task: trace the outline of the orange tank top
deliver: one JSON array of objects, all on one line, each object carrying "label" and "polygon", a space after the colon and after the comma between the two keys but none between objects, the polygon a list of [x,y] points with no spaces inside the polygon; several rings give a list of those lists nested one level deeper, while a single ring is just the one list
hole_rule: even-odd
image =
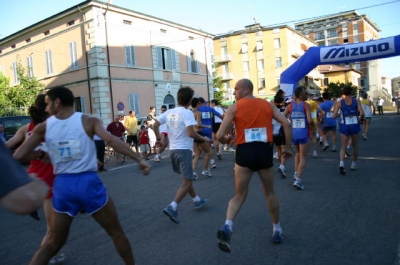
[{"label": "orange tank top", "polygon": [[236,146],[240,144],[252,142],[256,141],[261,142],[273,142],[272,133],[272,125],[273,111],[269,103],[265,100],[257,98],[243,98],[238,100],[236,104],[237,108],[236,114],[234,119],[236,130],[236,138],[235,142]]}]

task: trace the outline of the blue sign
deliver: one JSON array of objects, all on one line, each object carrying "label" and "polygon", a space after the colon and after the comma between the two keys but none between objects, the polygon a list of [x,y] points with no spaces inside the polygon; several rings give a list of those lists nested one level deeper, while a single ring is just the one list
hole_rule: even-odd
[{"label": "blue sign", "polygon": [[120,101],[117,105],[117,109],[120,111],[124,110],[124,104],[121,102]]}]

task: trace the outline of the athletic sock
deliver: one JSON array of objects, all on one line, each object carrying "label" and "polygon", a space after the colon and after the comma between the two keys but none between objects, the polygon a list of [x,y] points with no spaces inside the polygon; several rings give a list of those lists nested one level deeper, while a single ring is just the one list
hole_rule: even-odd
[{"label": "athletic sock", "polygon": [[232,231],[233,221],[231,220],[226,220],[225,223],[226,226],[227,224],[230,230],[231,231]]},{"label": "athletic sock", "polygon": [[192,199],[194,201],[192,202],[196,202],[200,201],[200,198],[197,194],[196,197]]},{"label": "athletic sock", "polygon": [[279,231],[277,232],[282,232],[282,227],[281,229],[280,223],[276,223],[278,224],[273,224],[273,230],[274,232]]},{"label": "athletic sock", "polygon": [[172,204],[170,204],[173,209],[173,210],[177,210],[178,204],[174,201],[172,202],[170,203]]}]

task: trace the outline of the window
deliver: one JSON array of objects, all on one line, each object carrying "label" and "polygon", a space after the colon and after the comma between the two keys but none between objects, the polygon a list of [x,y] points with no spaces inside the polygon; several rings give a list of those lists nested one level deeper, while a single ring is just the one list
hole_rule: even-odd
[{"label": "window", "polygon": [[257,67],[258,71],[263,71],[264,69],[264,60],[262,59],[258,60],[257,61]]},{"label": "window", "polygon": [[243,61],[243,70],[244,72],[248,72],[249,70],[249,62],[247,61]]},{"label": "window", "polygon": [[359,37],[358,36],[354,36],[354,43],[360,42],[359,41]]},{"label": "window", "polygon": [[315,35],[315,39],[317,40],[324,39],[325,38],[324,33],[323,31],[318,31],[320,32],[316,32]]},{"label": "window", "polygon": [[48,36],[50,33],[49,29],[48,31],[45,31],[44,34],[46,36]]},{"label": "window", "polygon": [[31,42],[31,38],[27,38],[29,39],[26,39],[26,43],[30,43]]},{"label": "window", "polygon": [[354,66],[356,70],[360,70],[361,69],[360,62],[356,62],[355,61]]},{"label": "window", "polygon": [[327,34],[328,36],[328,38],[337,37],[338,35],[336,29],[332,29],[328,30]]},{"label": "window", "polygon": [[129,104],[130,110],[134,110],[136,115],[136,116],[140,117],[139,99],[139,95],[137,94],[129,94]]},{"label": "window", "polygon": [[70,26],[74,25],[75,23],[75,21],[73,20],[68,22],[67,23],[67,27]]},{"label": "window", "polygon": [[15,43],[14,45],[11,46],[12,49],[15,49],[16,47]]},{"label": "window", "polygon": [[358,31],[358,25],[357,21],[354,25],[353,23],[353,31]]},{"label": "window", "polygon": [[273,28],[273,33],[280,33],[280,29],[279,28],[275,28],[274,30]]},{"label": "window", "polygon": [[164,47],[157,47],[157,64],[159,69],[167,69],[165,70],[177,69],[176,58],[176,51],[172,49]]},{"label": "window", "polygon": [[86,104],[85,97],[83,96],[79,97],[75,97],[74,100],[74,106],[76,111],[79,112],[86,113]]},{"label": "window", "polygon": [[280,49],[281,45],[280,47],[280,38],[275,38],[274,41],[274,48],[276,49]]},{"label": "window", "polygon": [[263,50],[263,42],[261,41],[257,41],[256,46],[256,50],[259,51]]},{"label": "window", "polygon": [[227,46],[222,46],[221,49],[221,54],[222,56],[226,56],[228,53]]},{"label": "window", "polygon": [[328,86],[329,83],[329,79],[328,78],[324,78],[323,83],[324,86]]},{"label": "window", "polygon": [[263,32],[261,31],[257,31],[256,34],[256,36],[262,36]]},{"label": "window", "polygon": [[132,23],[132,21],[127,20],[123,20],[123,24],[127,25],[131,25]]},{"label": "window", "polygon": [[325,46],[325,42],[318,42],[318,46]]},{"label": "window", "polygon": [[0,73],[4,75],[4,67],[2,66],[0,66]]},{"label": "window", "polygon": [[187,37],[190,39],[188,40],[194,40],[194,37],[192,36]]},{"label": "window", "polygon": [[187,55],[188,68],[188,72],[196,73],[200,73],[200,63],[197,59],[196,53],[193,51],[192,50],[188,56]]},{"label": "window", "polygon": [[76,42],[70,42],[69,45],[70,61],[70,68],[73,69],[78,67],[77,55]]},{"label": "window", "polygon": [[160,29],[161,34],[162,33],[166,33],[168,31],[164,29]]},{"label": "window", "polygon": [[275,60],[276,66],[276,68],[282,68],[282,64],[281,57],[277,57]]},{"label": "window", "polygon": [[328,46],[333,45],[337,45],[338,44],[338,40],[337,39],[335,40],[328,40]]},{"label": "window", "polygon": [[15,84],[19,83],[18,72],[18,64],[17,62],[13,62],[12,67],[13,69],[14,83]]},{"label": "window", "polygon": [[280,77],[278,77],[277,80],[277,86],[280,87]]},{"label": "window", "polygon": [[247,38],[247,34],[246,33],[242,33],[241,36],[241,38]]},{"label": "window", "polygon": [[242,53],[244,54],[248,52],[248,44],[246,43],[242,43]]},{"label": "window", "polygon": [[49,75],[53,73],[52,58],[52,54],[51,50],[47,50],[45,53],[46,65],[46,71],[47,75]]},{"label": "window", "polygon": [[33,70],[33,60],[32,56],[28,56],[30,57],[27,57],[27,73],[29,77],[34,77]]},{"label": "window", "polygon": [[125,47],[125,53],[126,65],[129,66],[135,66],[135,51],[134,46],[130,45],[126,46]]},{"label": "window", "polygon": [[265,78],[259,78],[258,82],[259,86],[259,88],[265,88]]}]

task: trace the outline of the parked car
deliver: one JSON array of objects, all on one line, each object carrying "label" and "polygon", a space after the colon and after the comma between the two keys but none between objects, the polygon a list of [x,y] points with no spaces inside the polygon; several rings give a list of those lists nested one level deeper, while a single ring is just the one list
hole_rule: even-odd
[{"label": "parked car", "polygon": [[29,116],[8,116],[4,117],[0,117],[0,124],[2,124],[4,128],[4,135],[6,140],[8,140],[13,137],[19,128],[29,123],[30,123],[31,120]]}]

